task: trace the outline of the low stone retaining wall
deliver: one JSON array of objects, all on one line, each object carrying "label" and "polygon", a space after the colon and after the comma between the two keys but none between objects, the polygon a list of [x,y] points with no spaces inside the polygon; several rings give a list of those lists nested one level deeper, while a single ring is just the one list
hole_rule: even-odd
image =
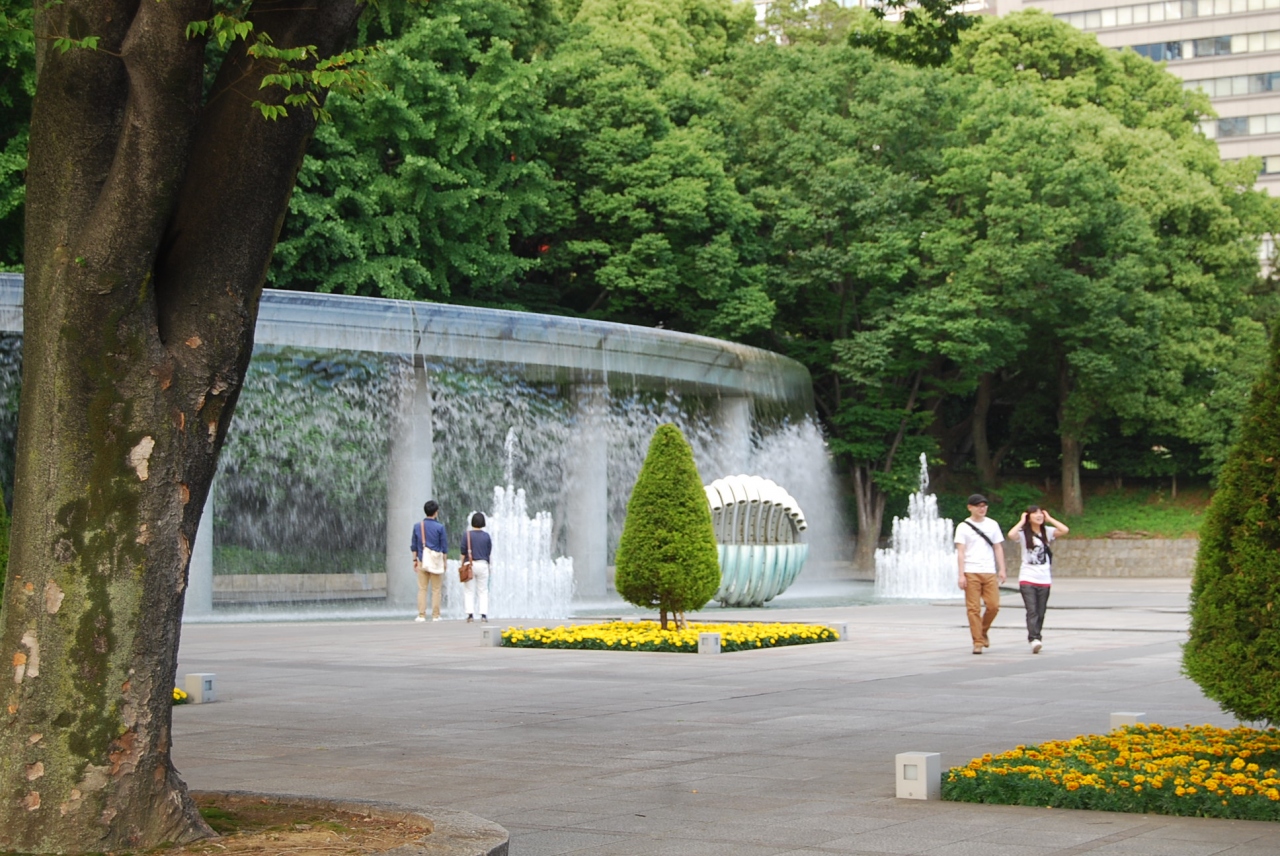
[{"label": "low stone retaining wall", "polygon": [[386,573],[368,574],[249,574],[217,575],[213,576],[213,599],[215,603],[274,602],[372,599],[385,598],[387,594]]},{"label": "low stone retaining wall", "polygon": [[[1058,577],[1190,577],[1193,572],[1198,539],[1086,539],[1064,538],[1061,542],[1053,542],[1053,576]],[[1006,558],[1010,576],[1015,576],[1020,565],[1020,551],[1016,544],[1006,544]]]}]

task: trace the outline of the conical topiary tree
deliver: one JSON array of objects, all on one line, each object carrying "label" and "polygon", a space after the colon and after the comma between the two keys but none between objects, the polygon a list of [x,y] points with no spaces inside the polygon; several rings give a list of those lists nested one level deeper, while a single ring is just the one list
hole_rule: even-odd
[{"label": "conical topiary tree", "polygon": [[665,423],[656,430],[627,507],[627,514],[616,556],[616,588],[621,597],[636,606],[658,608],[663,630],[668,628],[668,613],[680,614],[702,608],[718,591],[720,576],[717,548],[709,508],[689,444],[675,425]]},{"label": "conical topiary tree", "polygon": [[1221,471],[1220,484],[1202,524],[1191,597],[1191,631],[1183,653],[1183,670],[1212,699],[1241,720],[1280,723],[1280,327],[1272,343],[1272,359],[1255,386],[1242,421],[1240,436]]}]

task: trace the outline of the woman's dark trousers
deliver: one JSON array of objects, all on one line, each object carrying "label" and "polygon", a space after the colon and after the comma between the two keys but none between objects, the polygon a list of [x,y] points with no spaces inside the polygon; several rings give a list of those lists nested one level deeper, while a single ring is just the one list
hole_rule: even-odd
[{"label": "woman's dark trousers", "polygon": [[1051,587],[1026,584],[1021,584],[1019,588],[1024,602],[1026,613],[1026,620],[1029,642],[1041,639],[1041,632]]}]

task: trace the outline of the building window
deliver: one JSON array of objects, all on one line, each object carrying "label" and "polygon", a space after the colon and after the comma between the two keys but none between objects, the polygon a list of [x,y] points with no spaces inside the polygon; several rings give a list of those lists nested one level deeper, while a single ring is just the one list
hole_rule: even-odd
[{"label": "building window", "polygon": [[1244,13],[1280,8],[1280,0],[1171,0],[1160,2],[1115,6],[1080,12],[1059,14],[1054,16],[1080,29],[1101,29],[1192,18]]},{"label": "building window", "polygon": [[1156,43],[1133,46],[1133,50],[1140,55],[1157,62],[1177,60],[1182,58],[1183,42],[1170,42]]},{"label": "building window", "polygon": [[1199,124],[1200,131],[1210,139],[1216,139],[1273,134],[1280,134],[1280,113],[1249,116],[1221,118],[1216,120],[1205,120]]},{"label": "building window", "polygon": [[1263,163],[1262,174],[1269,175],[1276,174],[1280,174],[1280,154],[1273,156],[1268,156],[1263,158]]},{"label": "building window", "polygon": [[1264,32],[1189,40],[1181,42],[1164,42],[1130,46],[1134,51],[1155,61],[1168,61],[1195,58],[1234,55],[1266,50],[1280,50],[1280,30]]},{"label": "building window", "polygon": [[1230,76],[1184,81],[1184,89],[1201,89],[1208,95],[1215,98],[1280,91],[1280,72],[1270,72],[1266,73]]}]

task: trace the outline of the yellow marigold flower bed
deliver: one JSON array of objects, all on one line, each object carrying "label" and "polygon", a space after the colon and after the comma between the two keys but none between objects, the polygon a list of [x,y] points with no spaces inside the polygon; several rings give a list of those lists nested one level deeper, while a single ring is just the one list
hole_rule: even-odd
[{"label": "yellow marigold flower bed", "polygon": [[721,634],[721,650],[726,652],[753,649],[836,641],[838,636],[832,628],[820,625],[775,623],[735,623],[729,624],[689,623],[685,629],[661,630],[659,623],[651,621],[629,622],[618,621],[598,624],[563,626],[552,628],[509,628],[502,633],[502,645],[510,647],[644,651],[697,653],[699,632],[717,632]]},{"label": "yellow marigold flower bed", "polygon": [[1104,735],[1089,735],[1037,745],[1021,746],[995,756],[987,754],[945,774],[941,793],[946,800],[1262,820],[1280,820],[1280,731],[1207,726],[1171,728],[1153,724],[1123,727]]}]

